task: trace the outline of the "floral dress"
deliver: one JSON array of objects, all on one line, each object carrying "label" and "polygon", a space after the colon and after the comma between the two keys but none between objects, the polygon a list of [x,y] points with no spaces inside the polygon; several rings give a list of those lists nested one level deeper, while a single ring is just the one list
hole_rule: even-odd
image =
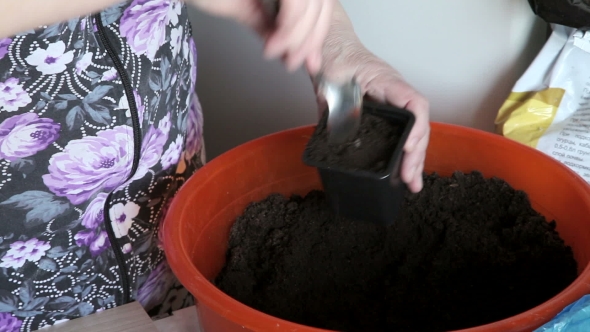
[{"label": "floral dress", "polygon": [[133,0],[107,9],[100,13],[29,31],[0,41],[0,332],[30,331],[138,300],[151,315],[163,314],[192,304],[192,299],[174,277],[166,262],[161,240],[160,227],[170,201],[181,186],[203,164],[202,143],[202,113],[194,92],[196,77],[196,51],[185,6],[176,0]]}]

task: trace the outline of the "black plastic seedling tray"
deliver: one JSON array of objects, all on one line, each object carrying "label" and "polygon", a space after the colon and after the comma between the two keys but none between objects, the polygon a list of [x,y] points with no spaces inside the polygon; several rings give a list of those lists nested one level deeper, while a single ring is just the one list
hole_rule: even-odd
[{"label": "black plastic seedling tray", "polygon": [[[400,135],[397,145],[394,149],[388,164],[383,171],[375,172],[364,170],[351,170],[331,165],[325,162],[318,162],[310,158],[309,142],[303,155],[303,162],[308,165],[317,168],[329,203],[333,212],[337,215],[355,220],[373,222],[378,224],[389,225],[394,223],[401,209],[407,187],[400,177],[400,168],[403,155],[403,147],[415,122],[413,113],[390,105],[386,105],[364,100],[363,109],[363,115],[370,114],[386,119],[394,125],[401,126]],[[315,135],[320,128],[318,124],[310,141],[319,138]]]}]

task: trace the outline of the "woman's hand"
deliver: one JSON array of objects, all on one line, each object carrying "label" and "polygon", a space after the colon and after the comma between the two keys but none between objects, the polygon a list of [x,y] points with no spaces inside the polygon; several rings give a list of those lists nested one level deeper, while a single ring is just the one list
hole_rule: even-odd
[{"label": "woman's hand", "polygon": [[[324,47],[324,73],[328,76],[338,79],[338,76],[345,77],[355,76],[365,94],[378,102],[384,103],[409,110],[415,115],[416,121],[404,147],[404,155],[401,170],[401,178],[408,186],[409,190],[415,193],[420,191],[423,186],[423,179],[422,175],[430,131],[429,120],[429,103],[423,96],[408,84],[398,72],[384,61],[377,57],[364,47],[354,32],[352,25],[343,8],[338,3],[335,8],[333,22]],[[320,105],[320,109],[325,109],[324,105]]]},{"label": "woman's hand", "polygon": [[411,111],[415,116],[416,120],[404,147],[404,155],[401,170],[401,178],[406,183],[411,191],[415,193],[420,191],[423,186],[423,179],[422,175],[429,138],[429,103],[422,95],[413,88],[389,65],[375,57],[372,61],[368,61],[358,67],[356,74],[363,90],[369,96],[379,102],[388,104]]},{"label": "woman's hand", "polygon": [[336,0],[271,0],[280,6],[277,17],[265,6],[270,1],[262,0],[185,0],[198,8],[211,14],[232,19],[253,29],[265,39],[265,46],[264,53],[267,58],[281,58],[291,72],[305,64],[309,72],[313,74],[318,72],[322,64],[322,48],[330,26],[333,10]]}]

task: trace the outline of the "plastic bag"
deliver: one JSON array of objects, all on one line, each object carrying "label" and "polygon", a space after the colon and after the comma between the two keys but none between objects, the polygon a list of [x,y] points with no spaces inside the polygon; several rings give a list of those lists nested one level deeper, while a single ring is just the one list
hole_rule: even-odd
[{"label": "plastic bag", "polygon": [[533,12],[547,22],[575,28],[585,28],[590,27],[590,0],[528,0]]},{"label": "plastic bag", "polygon": [[495,121],[497,133],[542,151],[560,161],[590,182],[590,33],[559,25],[552,25],[553,32],[539,54],[513,87],[512,91],[499,110]]},{"label": "plastic bag", "polygon": [[590,331],[590,295],[585,295],[585,296],[565,308],[552,320],[533,332],[585,332]]}]

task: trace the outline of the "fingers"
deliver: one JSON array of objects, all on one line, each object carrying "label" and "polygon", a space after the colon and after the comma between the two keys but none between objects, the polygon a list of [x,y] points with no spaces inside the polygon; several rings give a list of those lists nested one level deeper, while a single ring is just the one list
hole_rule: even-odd
[{"label": "fingers", "polygon": [[408,185],[410,190],[415,193],[422,189],[422,172],[424,167],[424,163],[429,140],[429,134],[430,130],[428,116],[429,112],[428,103],[422,96],[416,96],[407,104],[406,108],[414,113],[416,120],[404,147],[405,154],[402,166],[401,174],[402,178]]},{"label": "fingers", "polygon": [[416,193],[422,189],[423,185],[422,173],[424,168],[424,163],[429,140],[430,127],[429,124],[429,104],[427,100],[398,76],[391,76],[392,80],[384,81],[380,82],[376,81],[369,83],[370,87],[368,93],[376,99],[410,111],[415,115],[415,122],[413,127],[404,146],[404,155],[400,175],[403,181],[407,184],[410,191]]},{"label": "fingers", "polygon": [[416,92],[411,95],[411,99],[406,104],[404,108],[412,112],[415,116],[415,123],[404,148],[406,152],[413,152],[418,146],[420,141],[429,134],[429,104],[427,100]]},{"label": "fingers", "polygon": [[331,23],[334,6],[333,1],[328,1],[322,6],[318,22],[323,22],[323,24],[314,24],[315,30],[310,35],[310,37],[299,51],[300,52],[294,54],[293,58],[295,63],[299,63],[305,61],[308,72],[314,75],[319,72],[322,66],[322,54],[324,42],[328,35]]},{"label": "fingers", "polygon": [[266,9],[261,0],[189,0],[197,7],[211,14],[231,18],[238,22],[255,30],[260,36],[266,40],[264,53],[267,58],[281,58],[289,71],[294,71],[304,63],[311,74],[315,74],[320,70],[322,63],[322,51],[325,40],[328,35],[336,0],[280,0],[280,8],[276,17]]},{"label": "fingers", "polygon": [[276,30],[270,33],[265,46],[265,56],[268,58],[282,57],[288,69],[291,71],[295,70],[305,62],[311,73],[316,73],[321,68],[321,59],[323,43],[328,33],[331,21],[334,0],[281,0],[281,8],[277,17],[276,26]]},{"label": "fingers", "polygon": [[317,1],[310,1],[307,6],[304,5],[305,1],[291,2],[293,1],[286,1],[277,18],[277,29],[272,36],[268,39],[265,54],[268,58],[285,54],[285,64],[290,71],[294,70],[302,63],[301,54],[302,52],[304,57],[308,54],[303,53],[304,48],[304,44],[313,32],[315,24],[321,12],[321,2]]},{"label": "fingers", "polygon": [[423,180],[422,173],[424,169],[424,165],[429,138],[428,133],[420,140],[413,151],[405,153],[402,163],[401,173],[400,175],[402,179],[408,186],[408,188],[411,192],[416,193],[422,189],[423,185]]},{"label": "fingers", "polygon": [[[276,18],[275,26],[275,30],[271,32],[266,42],[264,54],[267,58],[276,58],[282,56],[286,53],[293,42],[293,35],[297,35],[296,25],[300,24],[302,20],[305,21],[305,15],[309,7],[307,1],[281,0],[280,9]],[[304,25],[309,22],[303,22]],[[307,32],[308,28],[304,30]]]}]

